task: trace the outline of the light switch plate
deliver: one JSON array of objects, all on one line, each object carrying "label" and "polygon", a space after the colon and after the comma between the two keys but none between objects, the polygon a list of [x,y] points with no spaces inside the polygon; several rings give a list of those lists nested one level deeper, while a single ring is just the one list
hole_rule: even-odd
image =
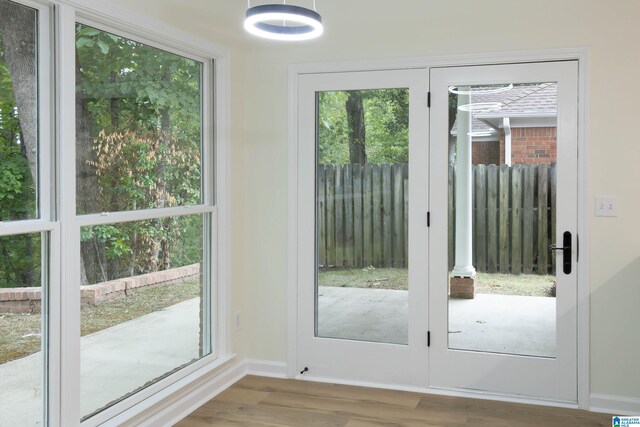
[{"label": "light switch plate", "polygon": [[610,196],[599,196],[595,198],[595,215],[598,217],[617,217],[617,202],[616,197]]}]

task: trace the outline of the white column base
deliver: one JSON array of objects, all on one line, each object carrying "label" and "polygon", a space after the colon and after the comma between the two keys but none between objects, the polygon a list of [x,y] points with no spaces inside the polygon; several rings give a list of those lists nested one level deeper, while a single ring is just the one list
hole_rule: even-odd
[{"label": "white column base", "polygon": [[467,277],[474,278],[476,274],[476,269],[472,266],[454,266],[454,267],[451,274],[455,277]]}]

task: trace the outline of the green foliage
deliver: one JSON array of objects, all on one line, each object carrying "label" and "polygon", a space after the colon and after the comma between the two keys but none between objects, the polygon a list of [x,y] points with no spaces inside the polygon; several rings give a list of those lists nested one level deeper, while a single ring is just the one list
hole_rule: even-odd
[{"label": "green foliage", "polygon": [[[36,217],[36,191],[29,168],[24,146],[21,139],[21,131],[13,88],[12,77],[9,72],[2,48],[2,34],[0,34],[0,221],[11,221],[29,219]],[[8,236],[0,238],[0,287],[31,286],[40,286],[40,234]]]},{"label": "green foliage", "polygon": [[[365,146],[368,163],[376,164],[408,162],[408,89],[376,89],[361,91],[363,97],[366,134]],[[349,93],[342,91],[319,92],[318,97],[319,114],[318,121],[318,152],[320,164],[349,164],[349,143],[348,136],[349,132],[347,120],[346,103]]]},{"label": "green foliage", "polygon": [[[83,25],[76,25],[76,45],[80,79],[77,83],[77,95],[86,101],[88,116],[78,120],[88,119],[93,137],[92,149],[93,158],[84,160],[97,174],[99,193],[91,212],[127,211],[201,204],[201,64],[189,59]],[[81,236],[84,248],[96,253],[90,258],[95,265],[86,265],[89,282],[96,282],[201,262],[202,225],[200,216],[160,218],[160,219],[84,228]]]}]

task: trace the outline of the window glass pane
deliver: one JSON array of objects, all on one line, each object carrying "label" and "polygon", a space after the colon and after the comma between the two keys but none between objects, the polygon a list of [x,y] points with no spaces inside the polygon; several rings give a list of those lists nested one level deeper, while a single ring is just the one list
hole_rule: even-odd
[{"label": "window glass pane", "polygon": [[557,86],[555,82],[512,83],[499,84],[449,87],[449,193],[448,210],[449,301],[448,310],[449,348],[459,350],[554,358],[556,354],[556,272],[555,257],[548,250],[554,239],[556,222]]},{"label": "window glass pane", "polygon": [[81,229],[83,254],[95,253],[93,257],[83,256],[84,269],[99,270],[99,277],[81,288],[81,411],[85,418],[109,406],[199,358],[210,353],[207,299],[208,289],[201,267],[207,241],[205,237],[209,216],[192,215],[87,227]]},{"label": "window glass pane", "polygon": [[77,210],[78,214],[145,209],[198,204],[202,203],[201,186],[201,86],[202,63],[102,31],[78,24],[76,28],[77,69],[76,96]]},{"label": "window glass pane", "polygon": [[43,350],[43,324],[44,320],[42,301],[43,291],[41,275],[42,263],[41,233],[0,237],[0,410],[1,424],[9,426],[34,426],[43,424],[43,373],[45,356]]},{"label": "window glass pane", "polygon": [[38,217],[37,195],[38,157],[38,124],[37,39],[37,11],[6,0],[0,0],[0,221],[31,219]]},{"label": "window glass pane", "polygon": [[409,89],[374,89],[364,90],[322,92],[317,94],[317,116],[316,239],[317,245],[316,336],[320,337],[401,344],[408,343],[408,223]]}]

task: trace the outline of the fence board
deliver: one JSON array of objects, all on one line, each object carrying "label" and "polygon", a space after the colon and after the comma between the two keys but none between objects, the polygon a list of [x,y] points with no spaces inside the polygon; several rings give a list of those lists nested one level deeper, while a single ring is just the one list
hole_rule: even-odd
[{"label": "fence board", "polygon": [[477,254],[476,259],[476,269],[480,271],[486,271],[487,267],[487,211],[486,186],[487,182],[486,175],[486,165],[478,165],[475,169],[475,187],[474,187],[476,211],[476,228],[473,232],[477,242],[476,247]]},{"label": "fence board", "polygon": [[523,273],[533,273],[534,259],[533,248],[535,243],[534,236],[534,192],[536,189],[535,168],[526,168],[524,171],[524,191],[523,214],[523,232],[522,236],[523,258]]},{"label": "fence board", "polygon": [[539,274],[548,274],[548,261],[549,229],[548,227],[549,223],[548,194],[549,168],[545,165],[541,165],[538,169],[538,233],[537,240],[538,244],[537,248],[538,256],[538,260],[537,264]]},{"label": "fence board", "polygon": [[363,243],[364,263],[362,267],[370,266],[375,264],[373,250],[374,245],[373,240],[373,228],[372,230],[373,220],[372,216],[373,212],[373,201],[372,196],[373,192],[372,187],[372,172],[371,165],[365,164],[363,168]]},{"label": "fence board", "polygon": [[342,267],[344,264],[345,226],[344,215],[344,185],[342,168],[339,165],[335,170],[335,216],[336,238],[335,245],[336,266]]},{"label": "fence board", "polygon": [[363,199],[362,176],[362,165],[356,163],[353,167],[353,188],[354,230],[354,266],[359,267],[363,265]]},{"label": "fence board", "polygon": [[345,215],[345,261],[344,265],[348,267],[354,266],[355,257],[354,254],[354,211],[353,204],[354,198],[352,174],[353,167],[352,163],[344,166],[344,193]]},{"label": "fence board", "polygon": [[392,203],[392,199],[391,164],[384,164],[382,167],[383,201],[382,207],[383,209],[383,249],[384,265],[390,268],[393,264],[392,243],[393,239],[392,214],[393,210]]},{"label": "fence board", "polygon": [[327,226],[326,241],[327,265],[336,266],[335,248],[336,250],[335,239],[335,169],[333,165],[328,165],[325,170],[326,192],[325,190],[326,198],[326,222]]},{"label": "fence board", "polygon": [[373,224],[372,228],[373,238],[373,266],[384,266],[383,251],[383,236],[382,203],[382,191],[381,168],[379,165],[374,165],[372,169],[372,189],[373,211],[372,216]]},{"label": "fence board", "polygon": [[489,165],[487,168],[487,272],[494,273],[498,271],[498,167],[495,165]]},{"label": "fence board", "polygon": [[319,166],[318,169],[317,196],[318,200],[317,201],[318,235],[318,263],[321,267],[327,265],[326,252],[326,232],[327,228],[326,223],[326,207],[325,184],[325,166]]},{"label": "fence board", "polygon": [[511,188],[510,183],[510,167],[506,165],[501,165],[499,171],[499,224],[498,228],[499,248],[499,271],[502,273],[510,273],[510,248],[509,229],[510,193]]},{"label": "fence board", "polygon": [[404,243],[403,239],[404,235],[404,220],[403,209],[404,205],[402,197],[403,195],[402,187],[403,183],[402,168],[402,164],[395,164],[392,166],[393,186],[393,201],[392,205],[393,209],[393,247],[392,252],[394,256],[394,267],[398,268],[402,267],[404,262],[403,257],[403,249]]},{"label": "fence board", "polygon": [[519,165],[512,166],[512,182],[511,189],[512,193],[511,228],[511,273],[519,275],[522,271],[522,202],[523,194],[522,190],[523,180],[523,168]]}]

